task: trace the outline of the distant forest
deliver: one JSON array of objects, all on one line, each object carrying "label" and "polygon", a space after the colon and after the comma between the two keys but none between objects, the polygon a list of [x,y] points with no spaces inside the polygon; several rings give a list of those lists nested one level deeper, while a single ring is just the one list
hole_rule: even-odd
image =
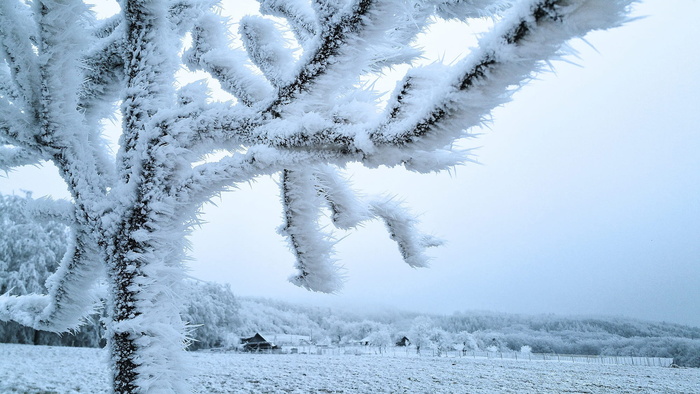
[{"label": "distant forest", "polygon": [[618,317],[602,317],[512,314],[478,311],[460,312],[449,315],[428,315],[402,311],[362,312],[303,306],[268,299],[246,298],[240,297],[238,301],[240,305],[237,326],[242,335],[260,332],[310,335],[314,341],[329,341],[333,344],[345,344],[371,337],[373,333],[388,331],[393,343],[405,336],[415,343],[422,332],[427,339],[427,347],[441,346],[440,342],[444,341],[453,346],[462,346],[476,350],[521,351],[526,346],[536,353],[655,357],[670,357],[679,366],[700,367],[700,328],[677,324],[644,321]]},{"label": "distant forest", "polygon": [[[190,295],[183,307],[183,316],[191,325],[191,350],[234,347],[240,338],[251,336],[257,332],[269,334],[293,334],[307,336],[312,343],[340,346],[362,343],[372,346],[389,347],[405,337],[409,339],[414,347],[441,349],[509,351],[527,350],[537,353],[657,357],[671,357],[678,366],[700,367],[700,328],[676,324],[643,321],[616,317],[567,317],[552,315],[526,315],[485,312],[461,312],[448,315],[430,315],[394,310],[365,312],[305,306],[269,299],[235,297],[228,286],[191,280],[188,284]],[[96,347],[105,345],[101,339],[103,329],[98,316],[93,316],[78,333],[60,335],[36,331],[11,323],[0,323],[0,342],[13,343]]]}]

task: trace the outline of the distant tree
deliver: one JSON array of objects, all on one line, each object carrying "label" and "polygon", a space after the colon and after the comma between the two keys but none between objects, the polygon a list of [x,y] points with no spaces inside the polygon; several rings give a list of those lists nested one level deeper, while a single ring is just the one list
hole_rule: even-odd
[{"label": "distant tree", "polygon": [[431,335],[435,329],[434,323],[432,319],[426,316],[418,316],[413,320],[408,337],[414,347],[415,346],[417,354],[421,354],[421,349],[432,347],[433,343],[431,339]]},{"label": "distant tree", "polygon": [[370,345],[375,347],[378,349],[379,353],[383,353],[387,347],[393,345],[393,343],[390,332],[389,327],[383,326],[370,333],[368,337]]},{"label": "distant tree", "polygon": [[190,325],[189,336],[192,342],[188,348],[192,350],[207,348],[224,347],[227,342],[229,335],[239,329],[240,321],[238,313],[239,307],[237,300],[228,285],[192,280],[187,280],[185,295],[183,302],[185,307],[182,313],[182,319]]},{"label": "distant tree", "polygon": [[46,292],[45,282],[57,268],[66,250],[67,226],[53,221],[39,222],[29,215],[27,205],[31,205],[33,201],[29,195],[23,197],[11,195],[0,195],[0,261],[0,294],[10,293],[20,295],[35,293],[40,294]]},{"label": "distant tree", "polygon": [[[228,22],[216,13],[216,0],[119,0],[121,12],[108,20],[97,20],[82,0],[2,0],[0,10],[0,170],[52,161],[66,184],[72,198],[45,212],[70,224],[71,234],[67,253],[49,284],[47,295],[1,296],[0,319],[57,332],[73,329],[94,310],[95,298],[87,292],[106,273],[109,294],[107,338],[115,393],[188,391],[182,376],[188,371],[180,355],[187,331],[179,312],[185,239],[202,204],[221,191],[264,175],[279,173],[285,220],[279,232],[287,237],[297,262],[292,282],[307,289],[332,293],[341,287],[342,275],[332,256],[333,241],[318,222],[320,209],[329,206],[334,226],[347,229],[374,218],[384,221],[407,264],[415,268],[427,265],[424,249],[439,242],[414,230],[415,219],[390,199],[362,200],[355,197],[337,170],[354,161],[369,167],[396,166],[423,173],[445,170],[467,159],[450,148],[456,139],[472,135],[467,130],[478,125],[545,61],[561,55],[560,49],[569,39],[621,24],[633,0],[519,0],[469,56],[449,67],[439,64],[409,70],[387,102],[379,102],[377,94],[361,84],[361,76],[375,75],[401,64],[411,64],[422,52],[410,44],[436,17],[464,21],[501,13],[504,9],[500,0],[311,0],[260,0],[262,16],[245,16],[238,25],[245,51],[230,49]],[[203,82],[176,89],[175,73],[182,65],[206,72],[236,98],[236,103],[212,103]],[[115,159],[102,139],[102,120],[114,116],[116,102],[121,103],[122,135]],[[188,32],[192,45],[183,52],[183,41]],[[208,153],[227,152],[208,161]]]},{"label": "distant tree", "polygon": [[[66,251],[66,241],[68,237],[68,228],[63,224],[50,220],[38,221],[29,212],[38,209],[47,201],[32,199],[28,192],[25,196],[0,195],[0,294],[25,295],[35,293],[39,294],[46,293],[47,289],[45,285],[58,266]],[[78,331],[62,336],[21,325],[15,322],[0,322],[0,342],[51,345],[90,346],[99,346],[103,332],[98,315],[92,315],[85,318],[86,323]]]},{"label": "distant tree", "polygon": [[442,356],[444,352],[452,349],[454,345],[453,336],[448,332],[440,328],[434,328],[430,333],[429,339],[432,344],[434,344],[435,348],[438,357]]},{"label": "distant tree", "polygon": [[470,333],[466,331],[460,331],[454,335],[454,341],[461,345],[461,349],[464,353],[469,350],[478,350],[478,345],[475,337]]}]

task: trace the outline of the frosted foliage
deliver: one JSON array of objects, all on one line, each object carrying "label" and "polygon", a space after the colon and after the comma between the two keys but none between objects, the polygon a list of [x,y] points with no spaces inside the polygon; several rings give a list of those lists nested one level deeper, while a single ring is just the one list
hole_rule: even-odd
[{"label": "frosted foliage", "polygon": [[239,326],[238,317],[238,303],[229,286],[208,282],[200,282],[191,280],[186,283],[186,304],[182,313],[183,319],[189,324],[189,335],[191,343],[188,349],[194,350],[204,348],[214,348],[224,346],[227,341],[226,334],[234,331]]},{"label": "frosted foliage", "polygon": [[[567,40],[622,24],[633,0],[525,0],[510,2],[479,0],[352,0],[342,1],[260,0],[260,14],[234,21],[221,17],[217,0],[120,0],[121,12],[107,20],[98,20],[81,0],[5,0],[0,2],[0,171],[50,160],[57,168],[71,195],[69,201],[41,200],[26,210],[42,220],[56,220],[71,227],[66,253],[47,283],[45,295],[0,295],[0,318],[47,330],[62,331],[74,328],[95,308],[94,283],[104,277],[108,285],[107,336],[114,392],[186,392],[180,351],[186,342],[186,325],[180,317],[185,239],[202,205],[217,194],[262,175],[281,174],[283,223],[280,232],[287,238],[296,261],[292,282],[309,290],[339,292],[344,276],[335,260],[333,234],[318,222],[328,210],[332,224],[345,231],[373,218],[384,221],[405,262],[414,268],[428,265],[425,249],[440,242],[416,230],[417,220],[392,198],[360,196],[353,192],[339,170],[354,162],[370,168],[403,166],[410,171],[425,173],[444,170],[468,160],[465,152],[451,149],[455,140],[471,136],[468,129],[478,126],[546,61],[561,56]],[[466,21],[483,16],[495,17],[496,26],[467,57],[452,66],[437,65],[409,70],[387,101],[361,81],[397,65],[410,65],[423,54],[414,42],[437,18]],[[119,110],[123,128],[115,157],[104,141],[103,120],[112,118]],[[210,79],[177,89],[176,72],[183,66],[208,73]],[[207,85],[213,79],[236,100],[222,103],[211,99]],[[35,275],[25,266],[23,275]]]},{"label": "frosted foliage", "polygon": [[51,273],[55,271],[66,250],[65,243],[65,235],[66,227],[55,222],[38,223],[26,215],[26,205],[33,200],[29,198],[23,198],[16,196],[0,196],[0,225],[2,229],[0,233],[0,294],[7,293],[17,295],[46,292],[44,284]]}]

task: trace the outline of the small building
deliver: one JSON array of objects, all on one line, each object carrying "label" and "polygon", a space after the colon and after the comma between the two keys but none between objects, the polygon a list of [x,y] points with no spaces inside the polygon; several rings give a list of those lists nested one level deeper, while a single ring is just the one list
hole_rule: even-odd
[{"label": "small building", "polygon": [[410,341],[406,336],[403,336],[400,340],[395,343],[396,346],[403,347],[409,346],[411,342]]},{"label": "small building", "polygon": [[241,342],[244,351],[253,352],[265,350],[274,350],[279,349],[279,347],[268,341],[257,332],[254,336],[247,338],[241,338]]}]

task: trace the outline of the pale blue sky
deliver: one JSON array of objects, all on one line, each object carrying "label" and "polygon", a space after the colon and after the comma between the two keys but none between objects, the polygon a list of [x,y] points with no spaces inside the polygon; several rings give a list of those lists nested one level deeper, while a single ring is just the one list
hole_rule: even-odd
[{"label": "pale blue sky", "polygon": [[[421,216],[422,228],[447,240],[446,246],[432,250],[432,268],[415,270],[406,266],[380,223],[372,223],[348,235],[337,247],[337,257],[347,269],[346,289],[338,295],[312,294],[285,281],[293,271],[293,257],[275,230],[282,220],[277,187],[269,177],[222,196],[216,207],[207,205],[203,219],[210,222],[193,234],[192,276],[231,284],[236,294],[278,298],[321,305],[379,306],[419,311],[448,313],[459,310],[482,309],[519,313],[608,314],[700,325],[700,110],[700,26],[695,19],[700,13],[700,2],[693,0],[645,1],[634,14],[647,17],[615,30],[587,36],[598,52],[579,41],[573,45],[580,51],[579,67],[560,62],[555,63],[557,75],[548,73],[513,96],[515,100],[494,112],[494,121],[479,139],[466,141],[463,146],[476,147],[481,165],[470,164],[457,169],[456,174],[419,175],[397,170],[370,171],[351,167],[356,187],[370,194],[388,192],[402,197]],[[38,169],[25,169],[0,180],[0,192],[34,189],[36,197],[45,194],[61,195],[60,183]]]}]

